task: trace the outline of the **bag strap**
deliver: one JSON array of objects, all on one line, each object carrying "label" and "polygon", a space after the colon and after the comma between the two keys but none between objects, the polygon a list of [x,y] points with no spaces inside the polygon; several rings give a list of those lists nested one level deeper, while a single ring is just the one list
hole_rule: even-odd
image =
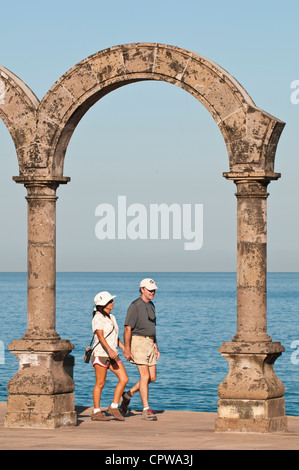
[{"label": "bag strap", "polygon": [[[103,338],[106,339],[114,330],[114,325],[113,323],[113,327],[112,330]],[[100,343],[100,341],[98,341],[98,343],[92,348],[92,352]],[[95,331],[92,338],[92,339],[90,343],[90,348],[94,339],[94,337]]]}]

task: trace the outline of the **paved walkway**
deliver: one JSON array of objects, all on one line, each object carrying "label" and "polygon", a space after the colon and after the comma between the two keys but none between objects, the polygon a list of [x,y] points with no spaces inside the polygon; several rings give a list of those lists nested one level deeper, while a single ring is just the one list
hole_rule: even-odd
[{"label": "paved walkway", "polygon": [[92,408],[78,407],[78,426],[74,428],[63,428],[51,430],[17,429],[10,429],[4,428],[4,418],[6,411],[6,403],[2,402],[0,406],[0,449],[21,450],[105,450],[110,452],[121,450],[162,450],[166,451],[183,450],[252,450],[257,449],[262,450],[299,449],[299,417],[288,417],[288,432],[282,433],[261,434],[253,433],[215,433],[214,424],[216,413],[177,411],[163,411],[157,412],[158,420],[154,422],[147,422],[140,418],[140,411],[132,411],[124,422],[113,420],[106,422],[95,422],[90,419]]}]

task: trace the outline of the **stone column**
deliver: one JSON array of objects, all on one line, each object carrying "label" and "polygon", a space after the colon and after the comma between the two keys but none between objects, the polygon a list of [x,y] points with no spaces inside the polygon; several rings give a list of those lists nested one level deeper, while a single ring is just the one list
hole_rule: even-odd
[{"label": "stone column", "polygon": [[216,431],[239,431],[266,432],[286,430],[286,422],[284,400],[284,386],[275,374],[273,367],[275,361],[285,349],[279,342],[273,342],[267,332],[267,218],[266,203],[268,195],[267,186],[271,180],[279,178],[280,174],[264,174],[224,173],[225,177],[234,181],[237,187],[237,332],[230,342],[223,343],[219,350],[229,363],[230,369],[228,375],[219,387],[218,413],[216,421]]},{"label": "stone column", "polygon": [[63,178],[59,180],[42,178],[36,179],[25,179],[21,177],[14,177],[15,182],[24,184],[27,189],[28,215],[27,305],[27,331],[21,340],[13,340],[8,349],[19,359],[19,371],[8,383],[8,390],[7,413],[5,419],[5,427],[20,427],[51,428],[76,425],[76,415],[74,401],[74,382],[64,369],[63,364],[65,358],[74,347],[69,340],[61,340],[55,329],[56,259],[56,190],[59,184],[68,182],[70,178]]},{"label": "stone column", "polygon": [[52,182],[32,182],[24,183],[28,194],[26,198],[28,205],[28,247],[27,270],[27,332],[23,339],[60,339],[55,329],[55,310],[56,306],[55,299],[56,265],[56,199],[57,201],[56,190],[60,183]]}]

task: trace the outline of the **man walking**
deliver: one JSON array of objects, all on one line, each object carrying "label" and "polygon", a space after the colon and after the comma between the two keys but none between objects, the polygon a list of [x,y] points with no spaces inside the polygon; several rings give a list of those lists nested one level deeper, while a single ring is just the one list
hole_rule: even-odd
[{"label": "man walking", "polygon": [[152,301],[158,288],[153,279],[146,278],[141,281],[140,286],[140,297],[131,303],[128,309],[125,321],[124,338],[124,356],[131,362],[136,364],[140,375],[140,379],[128,392],[124,392],[121,399],[120,410],[124,413],[126,413],[131,398],[135,393],[139,391],[143,405],[142,419],[149,420],[157,420],[157,415],[149,408],[149,383],[156,381],[156,361],[160,356],[156,338],[156,324],[155,307]]}]

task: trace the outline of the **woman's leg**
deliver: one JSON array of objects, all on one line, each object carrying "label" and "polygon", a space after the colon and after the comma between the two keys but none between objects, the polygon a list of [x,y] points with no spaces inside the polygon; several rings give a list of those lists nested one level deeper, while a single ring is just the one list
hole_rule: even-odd
[{"label": "woman's leg", "polygon": [[100,364],[95,364],[94,367],[95,371],[96,381],[93,392],[93,396],[94,406],[95,410],[100,408],[100,403],[101,393],[103,388],[105,384],[107,372],[107,368],[99,365]]},{"label": "woman's leg", "polygon": [[120,400],[121,396],[124,391],[125,387],[127,384],[129,379],[128,378],[126,370],[122,362],[118,362],[120,363],[115,363],[110,366],[110,370],[116,375],[119,381],[117,385],[116,386],[114,393],[113,403],[118,404]]}]

